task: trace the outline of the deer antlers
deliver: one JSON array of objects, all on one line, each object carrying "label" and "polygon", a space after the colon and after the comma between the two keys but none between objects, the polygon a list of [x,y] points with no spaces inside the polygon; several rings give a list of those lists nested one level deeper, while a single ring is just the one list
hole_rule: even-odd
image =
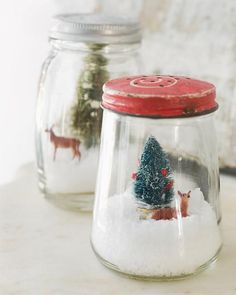
[{"label": "deer antlers", "polygon": [[47,128],[46,127],[45,132],[49,132],[52,131],[52,130],[55,125],[54,123],[49,130],[49,128]]}]

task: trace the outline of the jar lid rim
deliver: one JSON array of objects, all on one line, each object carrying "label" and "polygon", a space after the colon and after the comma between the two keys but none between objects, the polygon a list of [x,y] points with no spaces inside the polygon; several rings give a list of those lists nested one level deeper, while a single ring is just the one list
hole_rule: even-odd
[{"label": "jar lid rim", "polygon": [[110,43],[139,43],[141,40],[141,25],[137,20],[124,17],[112,17],[104,14],[98,13],[93,13],[89,14],[62,14],[54,16],[52,20],[52,23],[49,35],[51,39],[59,39],[67,41],[82,41],[87,42]]},{"label": "jar lid rim", "polygon": [[103,87],[104,94],[103,95],[102,107],[120,113],[128,114],[136,116],[157,117],[162,117],[166,118],[175,117],[188,117],[205,114],[215,111],[218,107],[218,105],[215,99],[216,95],[215,86],[208,82],[183,76],[163,75],[152,75],[148,76],[140,75],[138,76],[131,76],[123,77],[111,80],[105,83]]}]

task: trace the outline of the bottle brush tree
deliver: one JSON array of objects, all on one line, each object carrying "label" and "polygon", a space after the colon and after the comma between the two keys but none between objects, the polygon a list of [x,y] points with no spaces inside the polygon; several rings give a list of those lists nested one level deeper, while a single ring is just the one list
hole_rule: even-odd
[{"label": "bottle brush tree", "polygon": [[158,141],[152,136],[150,136],[145,144],[143,152],[141,156],[140,164],[137,172],[136,179],[134,183],[134,191],[136,198],[139,202],[143,204],[148,205],[154,208],[159,207],[169,206],[174,197],[172,171],[166,154],[163,150]]}]

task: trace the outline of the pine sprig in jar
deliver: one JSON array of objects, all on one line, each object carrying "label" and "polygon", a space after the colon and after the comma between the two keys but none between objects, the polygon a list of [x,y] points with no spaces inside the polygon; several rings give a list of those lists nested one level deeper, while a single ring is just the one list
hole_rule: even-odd
[{"label": "pine sprig in jar", "polygon": [[106,68],[108,63],[108,59],[103,55],[102,50],[107,45],[103,44],[90,44],[88,46],[91,52],[84,58],[84,62],[83,69],[80,74],[76,91],[76,98],[75,105],[71,109],[71,114],[68,115],[71,119],[71,133],[76,136],[80,138],[83,142],[86,148],[98,145],[100,141],[100,136],[102,120],[102,111],[100,107],[100,103],[102,94],[102,87],[105,82],[109,79],[109,73]]}]

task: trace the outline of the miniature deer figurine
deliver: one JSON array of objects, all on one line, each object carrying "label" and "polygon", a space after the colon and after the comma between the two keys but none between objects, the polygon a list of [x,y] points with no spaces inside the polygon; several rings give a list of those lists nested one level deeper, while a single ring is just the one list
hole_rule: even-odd
[{"label": "miniature deer figurine", "polygon": [[188,215],[188,204],[190,196],[191,191],[190,191],[187,193],[181,193],[179,190],[178,193],[181,198],[180,205],[180,209],[182,217],[187,217]]},{"label": "miniature deer figurine", "polygon": [[[170,208],[165,208],[155,209],[151,217],[152,219],[159,220],[169,220],[173,218],[177,219],[177,212],[176,208],[172,208],[168,207]],[[179,190],[178,193],[181,199],[180,200],[180,212],[182,217],[187,217],[188,215],[188,204],[190,196],[191,191],[190,191],[187,193],[181,193]]]},{"label": "miniature deer figurine", "polygon": [[53,127],[49,128],[51,129],[46,129],[45,132],[49,132],[50,136],[50,141],[53,143],[54,147],[54,154],[53,158],[54,162],[56,158],[56,153],[58,148],[71,148],[73,152],[73,159],[77,156],[80,161],[81,155],[79,148],[81,142],[80,141],[80,140],[73,138],[68,138],[64,137],[56,136],[53,130]]}]

